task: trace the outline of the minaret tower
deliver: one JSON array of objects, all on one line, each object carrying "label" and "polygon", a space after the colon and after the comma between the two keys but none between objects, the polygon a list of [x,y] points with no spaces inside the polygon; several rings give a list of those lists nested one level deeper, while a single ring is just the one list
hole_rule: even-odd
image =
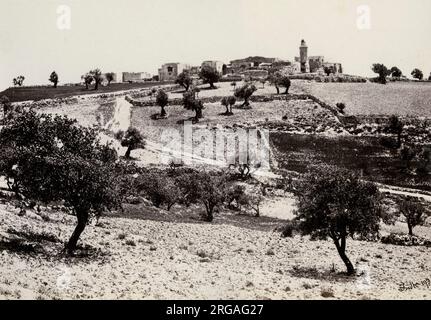
[{"label": "minaret tower", "polygon": [[308,53],[308,47],[304,39],[301,41],[300,52],[300,56],[301,72],[303,73],[305,73],[309,72]]}]

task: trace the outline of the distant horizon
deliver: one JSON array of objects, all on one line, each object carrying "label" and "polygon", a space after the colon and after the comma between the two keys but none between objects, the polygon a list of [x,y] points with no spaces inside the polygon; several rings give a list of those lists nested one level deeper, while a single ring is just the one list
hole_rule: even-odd
[{"label": "distant horizon", "polygon": [[[216,3],[206,0],[148,0],[144,1],[130,0],[122,2],[107,0],[102,3],[95,0],[49,0],[3,0],[0,4],[0,91],[13,86],[12,79],[20,75],[25,76],[24,86],[49,84],[48,77],[54,69],[59,75],[60,84],[79,83],[81,75],[94,68],[99,68],[104,72],[148,72],[155,75],[162,64],[173,61],[197,66],[206,60],[219,60],[227,63],[232,60],[255,56],[261,56],[293,61],[299,54],[300,40],[305,39],[309,47],[309,56],[323,55],[326,61],[343,63],[344,73],[369,77],[375,75],[371,70],[372,63],[383,63],[389,68],[397,65],[408,78],[415,67],[421,69],[426,79],[431,71],[431,44],[426,41],[431,30],[431,19],[427,16],[431,10],[431,2],[427,0],[368,0],[370,28],[360,29],[357,22],[368,13],[359,8],[366,3],[356,0],[330,0],[326,1],[312,0],[298,1],[288,0],[221,0]],[[57,22],[63,11],[57,11],[62,4],[70,7],[70,29],[60,29]],[[386,8],[391,8],[390,15]]]}]

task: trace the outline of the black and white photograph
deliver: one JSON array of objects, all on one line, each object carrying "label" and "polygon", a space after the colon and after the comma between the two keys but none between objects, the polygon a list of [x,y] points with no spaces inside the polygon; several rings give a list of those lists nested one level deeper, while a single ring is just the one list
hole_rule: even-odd
[{"label": "black and white photograph", "polygon": [[[427,0],[71,0],[0,0],[0,300],[141,300],[178,301],[161,311],[164,319],[197,318],[205,315],[263,315],[270,307],[259,302],[271,300],[431,300],[431,1]],[[221,301],[204,310],[192,301]]]}]

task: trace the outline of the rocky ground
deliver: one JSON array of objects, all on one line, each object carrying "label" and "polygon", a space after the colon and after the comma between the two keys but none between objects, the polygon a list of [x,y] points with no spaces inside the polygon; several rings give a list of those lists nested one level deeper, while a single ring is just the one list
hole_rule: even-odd
[{"label": "rocky ground", "polygon": [[[228,223],[228,213],[220,213],[212,224],[186,219],[187,223],[173,220],[163,218],[169,213],[147,208],[146,215],[155,218],[142,220],[138,217],[104,217],[96,224],[89,225],[81,238],[86,250],[80,250],[81,255],[70,259],[59,255],[63,241],[71,234],[75,222],[74,217],[59,212],[49,212],[49,218],[30,212],[21,217],[12,206],[0,205],[0,212],[0,257],[0,298],[11,299],[99,299],[283,299],[431,299],[431,288],[427,286],[431,271],[429,248],[421,247],[404,247],[352,240],[348,241],[348,254],[362,275],[348,278],[342,274],[344,267],[331,241],[314,241],[296,236],[292,238],[281,238],[279,232],[273,232],[275,226],[282,224],[280,220],[248,217],[241,227]],[[402,283],[419,283],[418,287],[412,290],[400,291]],[[19,246],[15,245],[12,251],[7,244],[12,239],[28,239]],[[420,233],[429,235],[429,228],[417,228]],[[21,250],[36,251],[24,254]]]}]

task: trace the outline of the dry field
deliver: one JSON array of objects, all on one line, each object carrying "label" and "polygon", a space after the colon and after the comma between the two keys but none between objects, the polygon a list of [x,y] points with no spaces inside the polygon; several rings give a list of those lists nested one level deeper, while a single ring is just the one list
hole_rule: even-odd
[{"label": "dry field", "polygon": [[[2,240],[0,254],[0,299],[169,299],[385,299],[431,299],[431,290],[424,285],[412,290],[401,292],[399,288],[402,282],[421,282],[430,277],[431,271],[429,249],[422,247],[404,247],[352,240],[348,240],[348,254],[354,264],[365,273],[361,276],[348,278],[343,275],[344,267],[331,241],[313,241],[297,236],[293,238],[281,238],[279,233],[270,230],[283,222],[279,220],[248,217],[232,217],[226,212],[218,214],[212,224],[199,222],[190,218],[184,218],[187,214],[176,209],[169,213],[146,207],[136,208],[133,217],[103,217],[98,224],[89,225],[81,237],[88,251],[82,251],[82,257],[66,258],[58,255],[62,244],[57,241],[67,239],[73,230],[75,219],[71,216],[49,211],[49,221],[45,222],[36,214],[28,212],[26,216],[19,216],[18,211],[9,206],[0,205],[1,237],[14,238],[19,231],[28,235],[31,229],[33,239],[40,237],[37,241],[29,239],[25,242],[36,245],[36,253],[25,253],[5,249],[7,245]],[[429,228],[418,228],[418,233],[430,237]],[[241,227],[228,221],[242,218]]]},{"label": "dry field", "polygon": [[301,87],[304,92],[311,94],[328,103],[334,105],[341,102],[346,104],[346,113],[350,115],[386,115],[397,114],[403,116],[408,116],[431,117],[431,82],[418,83],[412,82],[395,82],[384,85],[373,83],[321,83],[302,81],[293,81],[297,86]]}]

